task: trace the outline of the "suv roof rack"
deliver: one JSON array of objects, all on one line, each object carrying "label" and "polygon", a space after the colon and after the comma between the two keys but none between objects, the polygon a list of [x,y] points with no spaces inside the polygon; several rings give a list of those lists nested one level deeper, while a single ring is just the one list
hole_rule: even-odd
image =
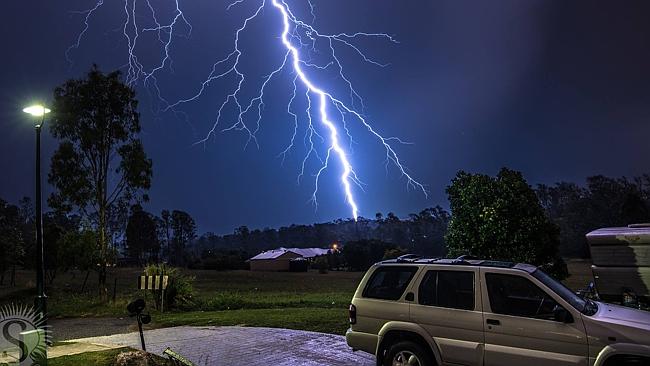
[{"label": "suv roof rack", "polygon": [[533,272],[537,267],[531,265],[506,261],[492,260],[485,260],[468,255],[463,255],[454,259],[446,258],[442,257],[428,258],[413,254],[406,254],[394,259],[389,259],[378,262],[380,264],[429,264],[450,265],[477,266],[497,268],[511,268],[523,270],[527,272]]},{"label": "suv roof rack", "polygon": [[457,257],[456,259],[451,262],[454,264],[471,264],[467,261],[472,260],[477,260],[478,258],[474,256],[467,254]]},{"label": "suv roof rack", "polygon": [[397,258],[396,257],[396,262],[400,263],[401,262],[413,262],[417,260],[423,258],[419,255],[413,254],[404,254],[406,255],[402,255]]}]

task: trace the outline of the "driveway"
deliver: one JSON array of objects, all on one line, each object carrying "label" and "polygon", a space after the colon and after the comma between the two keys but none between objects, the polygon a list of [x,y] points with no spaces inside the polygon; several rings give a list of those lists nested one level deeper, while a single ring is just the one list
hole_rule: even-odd
[{"label": "driveway", "polygon": [[[165,328],[145,331],[146,350],[160,355],[168,347],[199,365],[223,365],[238,364],[254,366],[276,365],[281,366],[375,366],[374,357],[364,352],[352,352],[347,345],[343,336],[312,332],[270,328],[236,327],[200,327],[180,326],[182,327]],[[73,341],[79,342],[140,348],[139,333],[130,333],[78,339]]]}]

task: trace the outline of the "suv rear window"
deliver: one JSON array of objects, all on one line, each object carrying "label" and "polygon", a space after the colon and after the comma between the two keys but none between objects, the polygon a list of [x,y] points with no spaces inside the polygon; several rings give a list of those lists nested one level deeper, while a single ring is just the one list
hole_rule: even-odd
[{"label": "suv rear window", "polygon": [[466,310],[474,310],[475,306],[474,281],[474,272],[464,271],[443,271],[433,270],[427,272],[420,284],[418,299],[420,304],[424,305]]},{"label": "suv rear window", "polygon": [[398,300],[402,295],[406,288],[417,271],[417,267],[411,266],[382,266],[375,270],[364,290],[363,297],[370,298],[388,300]]}]

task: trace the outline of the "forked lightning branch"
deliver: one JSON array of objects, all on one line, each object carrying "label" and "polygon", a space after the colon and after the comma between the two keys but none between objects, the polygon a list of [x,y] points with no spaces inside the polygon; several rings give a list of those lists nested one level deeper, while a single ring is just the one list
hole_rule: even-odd
[{"label": "forked lightning branch", "polygon": [[[350,157],[350,145],[354,142],[349,124],[356,123],[379,143],[385,152],[386,167],[392,164],[404,178],[408,188],[418,189],[426,196],[427,192],[424,186],[412,176],[396,152],[394,145],[405,143],[397,137],[385,137],[371,123],[364,114],[363,99],[354,87],[336,51],[346,49],[367,63],[379,67],[387,66],[365,54],[359,45],[366,38],[376,38],[397,43],[390,34],[364,32],[329,34],[321,32],[312,25],[315,18],[315,8],[312,0],[306,0],[310,14],[310,21],[305,21],[283,0],[236,0],[224,8],[225,16],[254,3],[235,32],[233,42],[226,56],[214,62],[210,71],[194,93],[185,98],[174,101],[167,100],[158,83],[159,75],[172,67],[173,41],[180,36],[191,37],[192,27],[178,0],[171,0],[174,6],[173,16],[165,23],[151,0],[124,0],[121,4],[123,17],[120,28],[127,44],[126,81],[131,86],[141,85],[153,91],[162,104],[165,112],[178,112],[184,104],[195,101],[203,95],[211,83],[227,78],[235,80],[227,90],[227,94],[220,104],[211,128],[198,143],[204,143],[217,132],[242,131],[247,137],[246,146],[252,142],[259,147],[257,136],[262,124],[266,90],[269,83],[283,71],[287,70],[292,76],[292,87],[287,92],[290,98],[285,110],[294,127],[285,149],[278,154],[283,160],[301,137],[305,142],[305,152],[298,177],[298,183],[306,175],[309,161],[318,161],[319,167],[314,173],[314,187],[311,200],[317,208],[320,179],[334,159],[340,167],[339,177],[344,196],[354,219],[358,218],[360,209],[355,196],[355,190],[363,190],[363,184],[356,172]],[[273,31],[277,32],[278,47],[285,51],[283,57],[275,61],[268,59],[274,69],[260,81],[249,78],[241,69],[241,62],[245,55],[240,41],[242,33],[248,31],[249,25],[265,11],[275,11],[281,21]],[[108,4],[100,0],[87,10],[75,12],[83,18],[83,28],[66,52],[66,56],[71,63],[75,52],[82,47],[83,40],[91,26],[93,17]],[[160,59],[154,65],[145,65],[141,60],[141,35],[154,33],[162,51]],[[338,93],[318,85],[313,75],[332,68],[347,90]],[[309,56],[310,52],[328,56],[329,62],[316,65]],[[257,83],[255,96],[245,97],[242,91],[247,83]],[[317,140],[325,143],[325,150],[319,152]],[[302,123],[304,128],[304,137],[297,136]],[[148,26],[141,25],[143,16],[148,17]],[[299,100],[308,107],[298,111]],[[235,110],[234,118],[225,112],[231,108]]]}]

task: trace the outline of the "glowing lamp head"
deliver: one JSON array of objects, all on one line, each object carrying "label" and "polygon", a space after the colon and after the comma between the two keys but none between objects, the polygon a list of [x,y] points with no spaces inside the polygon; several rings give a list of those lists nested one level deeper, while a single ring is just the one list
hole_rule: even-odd
[{"label": "glowing lamp head", "polygon": [[36,117],[41,117],[45,115],[46,114],[51,112],[51,110],[41,105],[35,105],[24,108],[23,111],[24,112]]}]

